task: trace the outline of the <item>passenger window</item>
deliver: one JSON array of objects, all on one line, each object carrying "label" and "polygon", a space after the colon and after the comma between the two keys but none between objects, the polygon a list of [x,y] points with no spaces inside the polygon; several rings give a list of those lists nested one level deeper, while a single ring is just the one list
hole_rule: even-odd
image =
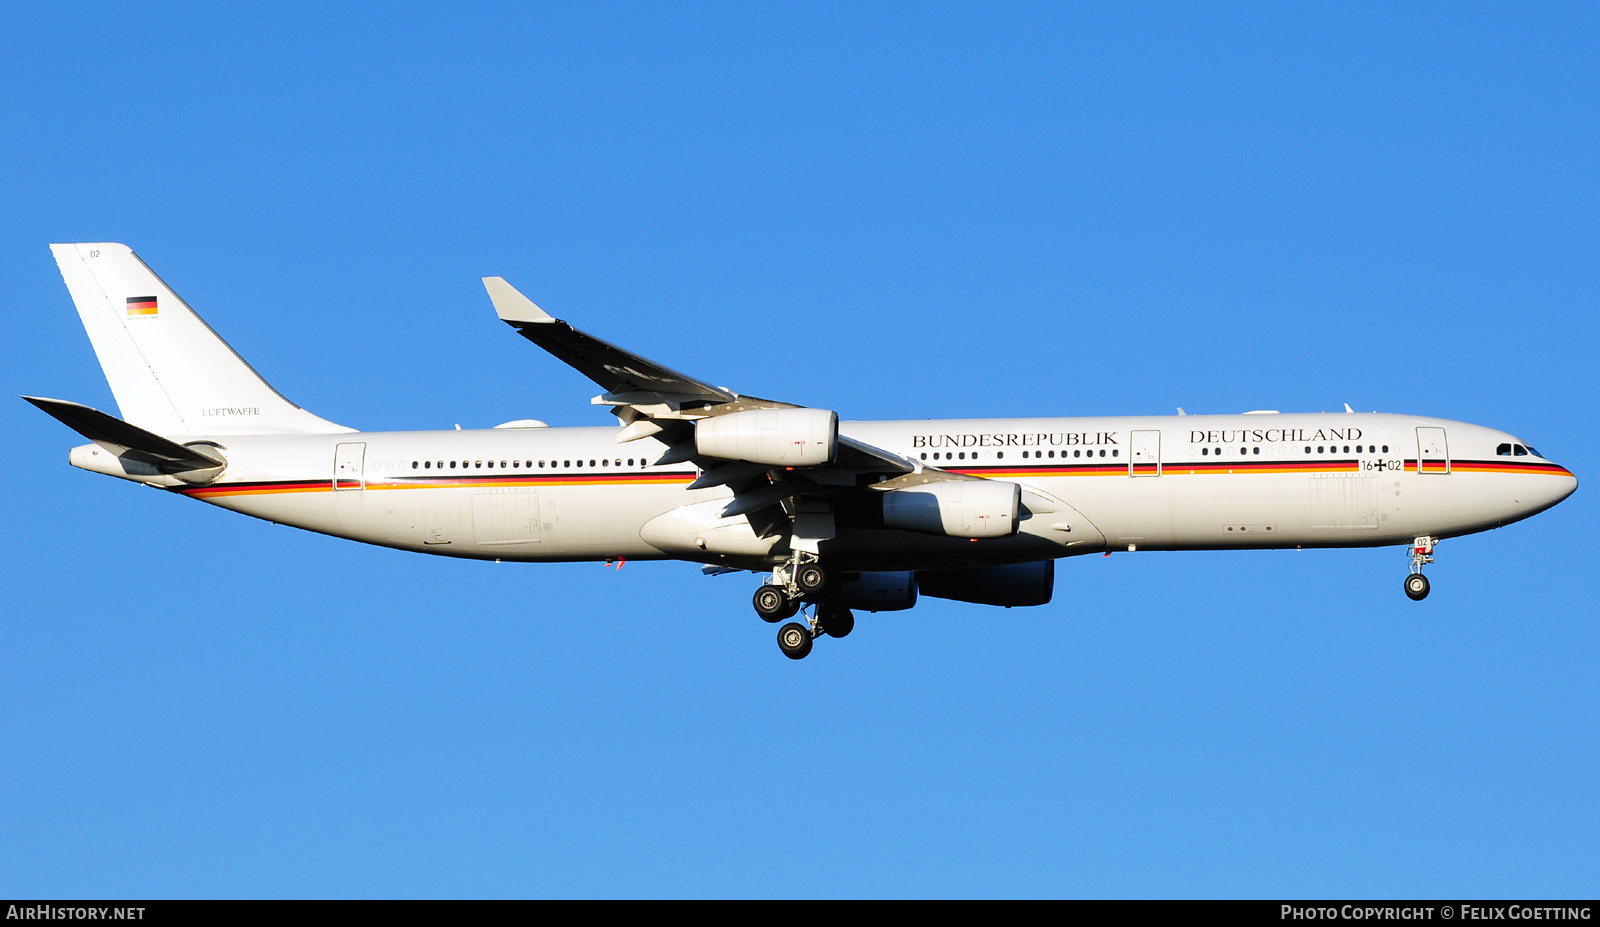
[{"label": "passenger window", "polygon": [[996,459],[1003,459],[1004,453],[1002,452],[996,452]]},{"label": "passenger window", "polygon": [[489,462],[488,460],[488,468],[493,469],[495,465],[494,461],[490,460]]},{"label": "passenger window", "polygon": [[1310,454],[1312,452],[1312,448],[1309,446],[1305,446],[1304,450],[1306,454]]},{"label": "passenger window", "polygon": [[563,463],[563,468],[571,468],[571,461],[566,459]]},{"label": "passenger window", "polygon": [[449,467],[454,470],[457,466],[457,462],[453,460],[449,461]]},{"label": "passenger window", "polygon": [[[1120,454],[1118,449],[1113,449],[1111,455],[1112,457],[1116,457]],[[1105,452],[1102,450],[1101,454],[1103,456]]]},{"label": "passenger window", "polygon": [[1048,457],[1053,459],[1056,455],[1056,451],[1052,450],[1048,452]]},{"label": "passenger window", "polygon": [[1260,447],[1256,445],[1253,449],[1252,453],[1256,455],[1260,455]]},{"label": "passenger window", "polygon": [[1209,455],[1209,448],[1201,448],[1201,452],[1203,456]]}]

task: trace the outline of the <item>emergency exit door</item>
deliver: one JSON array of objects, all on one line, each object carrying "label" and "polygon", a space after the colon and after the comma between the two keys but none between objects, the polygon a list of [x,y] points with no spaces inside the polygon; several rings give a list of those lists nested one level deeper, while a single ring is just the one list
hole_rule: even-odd
[{"label": "emergency exit door", "polygon": [[364,443],[339,443],[336,448],[336,456],[334,465],[333,490],[360,490],[364,488]]}]

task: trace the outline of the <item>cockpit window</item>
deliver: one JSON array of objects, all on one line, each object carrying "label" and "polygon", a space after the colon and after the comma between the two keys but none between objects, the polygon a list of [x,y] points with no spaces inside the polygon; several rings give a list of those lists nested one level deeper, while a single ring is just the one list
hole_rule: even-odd
[{"label": "cockpit window", "polygon": [[1496,452],[1498,456],[1511,456],[1511,443],[1502,443],[1498,445]]},{"label": "cockpit window", "polygon": [[1530,446],[1528,446],[1527,450],[1531,456],[1541,457],[1545,456],[1541,454],[1535,449]]},{"label": "cockpit window", "polygon": [[1514,456],[1527,456],[1528,452],[1527,448],[1520,444],[1513,444]]}]

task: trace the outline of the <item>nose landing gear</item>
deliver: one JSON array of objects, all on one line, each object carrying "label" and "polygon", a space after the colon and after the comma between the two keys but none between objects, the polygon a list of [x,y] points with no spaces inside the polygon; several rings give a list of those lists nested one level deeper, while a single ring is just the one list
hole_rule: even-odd
[{"label": "nose landing gear", "polygon": [[1428,596],[1430,589],[1430,583],[1421,571],[1424,565],[1435,562],[1433,552],[1439,540],[1429,535],[1415,538],[1408,552],[1411,558],[1411,572],[1405,580],[1405,593],[1411,600],[1420,601]]}]

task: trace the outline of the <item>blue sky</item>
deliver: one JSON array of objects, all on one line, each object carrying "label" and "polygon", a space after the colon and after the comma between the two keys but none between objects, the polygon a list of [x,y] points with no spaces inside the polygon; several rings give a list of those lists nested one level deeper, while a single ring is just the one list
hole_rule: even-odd
[{"label": "blue sky", "polygon": [[[560,425],[605,424],[589,384],[496,321],[477,278],[502,274],[559,318],[735,390],[881,418],[1371,409],[1463,419],[1516,432],[1588,481],[1594,474],[1600,16],[1591,5],[579,5],[91,6],[8,8],[0,25],[0,252],[14,323],[0,350],[7,389],[116,409],[45,245],[53,241],[126,241],[282,392],[319,415],[363,429],[479,427],[528,416]],[[66,429],[17,399],[0,405],[15,485],[4,497],[8,601],[0,625],[0,896],[1593,896],[1600,887],[1600,697],[1592,486],[1537,519],[1442,545],[1426,603],[1403,597],[1403,550],[1138,554],[1060,562],[1052,605],[1007,611],[927,599],[912,612],[862,617],[854,634],[791,664],[749,607],[752,577],[704,577],[690,564],[502,565],[423,558],[281,528],[69,468]]]}]

